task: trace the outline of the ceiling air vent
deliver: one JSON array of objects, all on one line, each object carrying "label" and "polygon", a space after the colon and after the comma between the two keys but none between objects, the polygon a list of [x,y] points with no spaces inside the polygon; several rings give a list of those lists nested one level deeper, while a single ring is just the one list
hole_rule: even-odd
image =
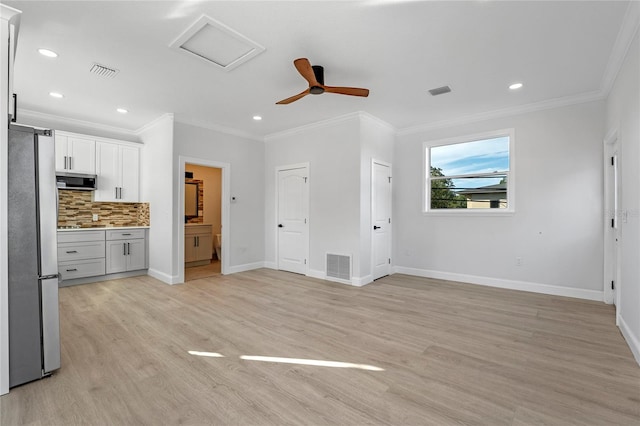
[{"label": "ceiling air vent", "polygon": [[97,63],[93,63],[90,72],[99,76],[113,78],[120,71],[113,68],[108,67]]},{"label": "ceiling air vent", "polygon": [[451,92],[451,88],[448,86],[443,86],[441,87],[440,87],[429,90],[429,93],[433,96],[435,96]]},{"label": "ceiling air vent", "polygon": [[263,52],[265,48],[243,35],[221,23],[207,16],[203,15],[169,46],[177,50],[205,61],[227,71],[231,70]]}]

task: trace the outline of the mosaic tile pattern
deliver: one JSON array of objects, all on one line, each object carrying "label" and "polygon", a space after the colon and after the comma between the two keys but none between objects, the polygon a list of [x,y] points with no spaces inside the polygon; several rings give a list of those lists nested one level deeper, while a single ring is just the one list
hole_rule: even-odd
[{"label": "mosaic tile pattern", "polygon": [[[84,227],[107,226],[150,226],[150,220],[149,203],[124,203],[92,202],[92,192],[88,191],[59,190],[59,205],[58,226],[79,226]],[[91,220],[93,214],[99,214],[99,220],[95,222]]]}]

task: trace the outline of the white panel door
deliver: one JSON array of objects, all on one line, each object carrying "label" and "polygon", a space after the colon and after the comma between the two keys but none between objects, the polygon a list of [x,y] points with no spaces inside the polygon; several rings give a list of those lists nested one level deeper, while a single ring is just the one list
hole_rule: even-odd
[{"label": "white panel door", "polygon": [[373,163],[372,178],[372,220],[373,224],[372,235],[373,271],[373,280],[390,274],[391,242],[391,171],[389,166],[377,163]]},{"label": "white panel door", "polygon": [[278,269],[303,274],[307,273],[308,239],[308,169],[305,167],[278,171]]}]

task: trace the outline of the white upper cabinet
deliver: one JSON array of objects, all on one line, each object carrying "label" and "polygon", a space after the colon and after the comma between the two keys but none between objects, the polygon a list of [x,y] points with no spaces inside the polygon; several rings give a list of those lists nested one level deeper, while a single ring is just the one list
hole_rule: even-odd
[{"label": "white upper cabinet", "polygon": [[140,148],[132,145],[103,142],[100,141],[96,143],[96,173],[98,176],[97,185],[97,189],[94,194],[94,201],[111,202],[139,202],[139,174]]},{"label": "white upper cabinet", "polygon": [[60,135],[56,134],[55,143],[56,171],[63,172],[90,174],[96,174],[96,169],[95,154],[96,144],[95,140],[73,137],[65,135]]}]

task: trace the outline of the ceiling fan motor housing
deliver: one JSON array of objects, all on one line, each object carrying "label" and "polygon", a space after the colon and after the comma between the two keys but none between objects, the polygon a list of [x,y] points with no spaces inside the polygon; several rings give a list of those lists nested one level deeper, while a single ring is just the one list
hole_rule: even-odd
[{"label": "ceiling fan motor housing", "polygon": [[[324,85],[324,70],[322,66],[317,65],[313,65],[312,67],[316,80],[320,85]],[[312,94],[321,94],[325,91],[323,87],[319,86],[313,86],[308,90]]]}]

